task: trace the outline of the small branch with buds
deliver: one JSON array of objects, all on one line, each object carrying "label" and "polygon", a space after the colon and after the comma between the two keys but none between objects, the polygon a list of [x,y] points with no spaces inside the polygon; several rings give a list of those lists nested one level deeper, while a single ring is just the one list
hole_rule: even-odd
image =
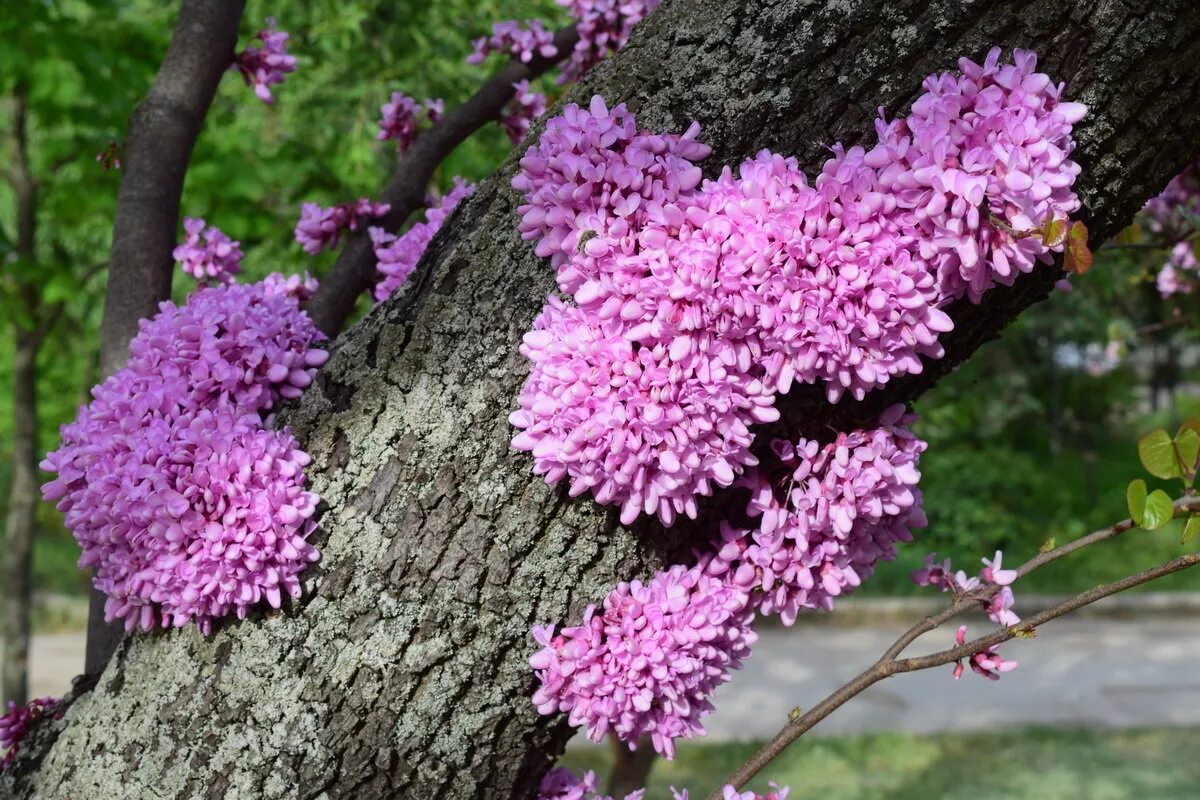
[{"label": "small branch with buds", "polygon": [[[1038,626],[1107,597],[1193,566],[1200,562],[1200,553],[1189,553],[1123,579],[1088,590],[1027,618],[1018,624],[929,655],[912,658],[899,657],[917,639],[987,601],[1002,588],[996,584],[985,584],[969,591],[957,592],[947,608],[920,621],[906,631],[868,668],[851,679],[806,712],[792,714],[778,733],[735,772],[726,783],[741,788],[789,746],[839,708],[874,684],[891,676],[951,664],[977,656],[1011,639],[1033,636]],[[1015,570],[1019,578],[1038,568],[1086,547],[1115,537],[1136,527],[1132,520],[1126,519],[1055,548],[1043,550]],[[1200,511],[1200,498],[1186,497],[1174,502],[1175,514]],[[706,800],[722,800],[722,790],[715,790]]]}]

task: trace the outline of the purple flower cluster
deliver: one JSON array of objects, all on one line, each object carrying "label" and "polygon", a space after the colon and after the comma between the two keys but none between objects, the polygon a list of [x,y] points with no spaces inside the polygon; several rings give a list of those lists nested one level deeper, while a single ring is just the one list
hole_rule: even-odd
[{"label": "purple flower cluster", "polygon": [[311,346],[321,337],[282,280],[266,284],[227,284],[199,290],[181,307],[165,301],[156,317],[141,322],[127,365],[93,390],[93,401],[80,409],[76,421],[63,426],[61,448],[48,454],[41,468],[58,476],[43,486],[44,498],[56,502],[82,549],[80,567],[95,567],[94,585],[107,595],[106,619],[124,619],[127,629],[195,623],[207,633],[216,618],[233,613],[240,618],[261,599],[278,608],[282,595],[299,596],[298,574],[318,556],[310,543],[317,497],[304,489],[304,469],[310,462],[288,430],[264,430],[262,416],[282,398],[298,397],[328,354]]},{"label": "purple flower cluster", "polygon": [[[600,794],[595,773],[591,770],[579,775],[565,768],[556,768],[549,771],[540,783],[537,800],[613,800],[610,796]],[[624,800],[643,800],[645,793],[644,788],[627,795]]]},{"label": "purple flower cluster", "polygon": [[658,6],[662,0],[556,0],[575,20],[579,39],[567,64],[562,68],[559,83],[569,83],[578,81],[584,73],[608,56],[624,46],[634,26]]},{"label": "purple flower cluster", "polygon": [[180,263],[183,271],[201,282],[214,281],[218,283],[228,283],[234,280],[234,276],[240,272],[243,255],[239,242],[232,240],[215,226],[206,226],[204,219],[188,217],[184,219],[185,239],[173,250],[173,258]]},{"label": "purple flower cluster", "polygon": [[1084,107],[1059,101],[1061,89],[1033,70],[1034,56],[1017,50],[1014,65],[1000,66],[994,50],[982,66],[962,61],[963,76],[932,76],[909,116],[879,126],[880,142],[869,150],[837,147],[811,186],[795,161],[766,151],[704,184],[695,162],[709,155],[694,125],[680,137],[640,131],[623,104],[611,110],[596,96],[587,110],[570,104],[526,153],[512,185],[524,193],[519,230],[556,269],[559,285],[575,302],[550,301],[522,348],[533,367],[511,422],[521,430],[512,445],[534,454],[535,471],[552,483],[569,476],[573,495],[590,490],[601,503],[620,504],[626,525],[642,511],[670,524],[678,513],[695,514],[695,497],[731,482],[753,463],[751,425],[776,419],[775,396],[795,382],[823,384],[832,402],[848,392],[857,399],[896,376],[920,372],[923,358],[942,357],[938,336],[953,326],[941,307],[964,292],[976,300],[988,285],[1006,282],[1063,247],[1024,233],[1077,210],[1069,129]]},{"label": "purple flower cluster", "polygon": [[1186,239],[1176,243],[1170,251],[1167,262],[1163,265],[1156,278],[1156,288],[1164,298],[1176,294],[1187,294],[1193,291],[1200,268],[1200,264],[1196,257],[1193,243]]},{"label": "purple flower cluster", "polygon": [[296,59],[287,53],[287,42],[289,35],[285,32],[275,30],[275,19],[268,18],[266,28],[258,32],[255,37],[261,41],[262,47],[250,46],[236,55],[231,69],[237,69],[241,74],[247,86],[253,86],[256,96],[265,103],[273,104],[275,99],[269,87],[283,83],[286,74],[294,72],[296,67]]},{"label": "purple flower cluster", "polygon": [[444,113],[444,103],[442,99],[426,100],[420,103],[400,92],[393,92],[390,101],[381,106],[381,118],[376,138],[380,141],[395,140],[398,153],[402,154],[409,150],[422,129],[422,123],[434,124],[439,121]]},{"label": "purple flower cluster", "polygon": [[500,124],[514,145],[519,144],[525,137],[533,120],[546,112],[546,96],[540,92],[532,91],[528,79],[513,84],[516,94],[505,110],[500,120]]},{"label": "purple flower cluster", "polygon": [[1163,234],[1171,238],[1180,239],[1193,232],[1200,217],[1200,161],[1193,161],[1181,173],[1171,180],[1161,193],[1147,202],[1142,211],[1142,215],[1148,228],[1155,233]]},{"label": "purple flower cluster", "polygon": [[[771,783],[772,790],[764,795],[752,791],[740,792],[733,786],[727,785],[723,787],[722,800],[787,800],[790,790],[786,787],[780,787],[773,783]],[[673,800],[689,800],[689,794],[687,790],[679,791],[672,789]]]},{"label": "purple flower cluster", "polygon": [[2,771],[15,759],[19,745],[33,722],[51,713],[59,702],[59,698],[44,697],[32,700],[26,706],[19,706],[10,700],[7,713],[0,715],[0,751],[6,751],[0,758],[0,771]]},{"label": "purple flower cluster", "polygon": [[285,275],[277,272],[268,274],[261,283],[263,290],[267,295],[282,294],[294,298],[297,302],[302,304],[311,298],[316,292],[318,288],[318,281],[307,273]]},{"label": "purple flower cluster", "polygon": [[918,459],[927,446],[906,428],[915,417],[905,416],[902,405],[887,410],[875,429],[841,433],[824,447],[809,439],[793,443],[776,440],[772,449],[786,468],[780,477],[770,481],[761,470],[743,480],[752,492],[747,514],[761,519],[757,530],[736,530],[724,522],[714,553],[701,559],[707,574],[721,577],[752,595],[753,607],[762,614],[778,614],[785,625],[793,624],[800,609],[831,609],[836,598],[853,590],[870,575],[878,561],[895,558],[895,544],[912,540],[910,529],[925,525],[919,488]]},{"label": "purple flower cluster", "polygon": [[553,33],[543,27],[541,21],[533,20],[523,23],[511,20],[494,23],[491,36],[481,37],[473,41],[473,52],[467,59],[467,64],[481,64],[491,52],[507,53],[524,63],[528,63],[536,56],[551,58],[557,54],[557,50],[553,43]]},{"label": "purple flower cluster", "polygon": [[620,583],[605,599],[601,611],[589,605],[579,626],[565,628],[556,634],[553,626],[535,626],[533,636],[542,649],[529,660],[541,684],[532,698],[542,715],[565,711],[572,726],[584,725],[589,738],[599,742],[608,731],[633,747],[639,736],[649,735],[657,752],[673,758],[675,739],[704,735],[701,718],[713,710],[709,698],[716,687],[729,679],[729,670],[740,668],[756,638],[746,593],[694,567],[676,566],[655,575],[649,582]]},{"label": "purple flower cluster", "polygon": [[295,238],[307,254],[315,255],[327,248],[331,249],[336,248],[343,230],[347,228],[352,231],[357,229],[360,219],[382,217],[390,211],[390,205],[386,203],[374,203],[364,197],[353,203],[342,203],[329,208],[324,208],[314,203],[302,203],[300,216],[295,229]]},{"label": "purple flower cluster", "polygon": [[992,284],[1011,284],[1018,273],[1031,271],[1037,262],[1051,263],[1051,252],[1062,252],[1062,242],[1052,247],[1033,234],[1049,219],[1066,219],[1081,207],[1072,187],[1081,167],[1068,158],[1075,147],[1070,132],[1087,110],[1082,104],[1061,101],[1063,87],[1036,70],[1036,54],[1019,49],[1013,51],[1014,64],[999,64],[1000,48],[993,48],[981,66],[965,58],[958,63],[961,74],[943,73],[930,76],[923,84],[925,91],[906,118],[877,121],[879,144],[864,156],[868,164],[878,170],[878,190],[895,203],[903,229],[918,240],[920,256],[939,277],[942,295],[952,299],[967,294],[975,303]]},{"label": "purple flower cluster", "polygon": [[368,232],[373,243],[380,277],[374,289],[374,297],[377,303],[385,300],[407,281],[428,245],[443,223],[461,200],[473,193],[476,186],[456,177],[453,189],[439,200],[429,199],[425,222],[416,224],[398,236],[390,234],[381,228],[371,227]]}]

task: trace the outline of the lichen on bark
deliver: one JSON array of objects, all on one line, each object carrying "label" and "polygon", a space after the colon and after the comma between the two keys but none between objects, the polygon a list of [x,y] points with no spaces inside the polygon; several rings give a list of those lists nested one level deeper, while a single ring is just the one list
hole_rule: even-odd
[{"label": "lichen on bark", "polygon": [[[543,484],[524,455],[510,451],[507,415],[528,369],[515,347],[554,285],[551,271],[517,235],[512,158],[443,226],[409,289],[345,334],[317,383],[286,416],[315,460],[313,488],[323,496],[322,561],[306,578],[304,599],[283,611],[224,626],[207,640],[191,629],[128,639],[93,690],[80,693],[61,720],[46,727],[0,784],[0,795],[27,798],[333,798],[528,797],[570,734],[561,720],[537,717],[530,703],[531,623],[570,621],[618,580],[643,576],[708,531],[700,524],[680,524],[666,534],[650,525],[620,528],[612,511]],[[924,74],[953,67],[959,55],[981,58],[992,44],[1030,47],[1043,55],[1043,67],[1093,110],[1078,132],[1087,220],[1098,239],[1114,232],[1193,155],[1191,144],[1200,130],[1200,12],[1189,0],[1057,2],[786,0],[669,0],[639,28],[623,53],[594,70],[566,99],[583,102],[595,92],[630,106],[647,128],[681,131],[696,118],[715,152],[705,165],[709,173],[765,147],[796,155],[814,171],[824,159],[822,144],[868,138],[877,105],[901,110],[916,94]],[[922,376],[893,382],[862,404],[828,405],[818,393],[800,391],[789,403],[789,420],[798,426],[867,417],[884,404],[912,399],[1049,290],[1059,275],[1049,267],[990,294],[981,306],[957,306],[946,360],[929,365]]]}]

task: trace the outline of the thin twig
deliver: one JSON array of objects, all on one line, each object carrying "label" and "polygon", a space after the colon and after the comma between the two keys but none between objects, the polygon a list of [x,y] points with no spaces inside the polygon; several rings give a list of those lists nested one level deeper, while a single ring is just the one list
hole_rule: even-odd
[{"label": "thin twig", "polygon": [[[391,206],[389,213],[380,219],[377,225],[394,234],[413,212],[422,207],[428,186],[436,169],[460,144],[485,125],[499,117],[505,106],[516,94],[512,84],[539,76],[570,55],[579,38],[575,26],[559,30],[554,37],[556,56],[536,57],[528,63],[512,60],[465,102],[448,113],[430,129],[423,131],[398,164],[379,199]],[[375,280],[376,260],[370,240],[364,229],[349,238],[329,274],[322,279],[316,293],[307,305],[307,311],[319,329],[332,338],[340,331],[360,296],[371,287]]]},{"label": "thin twig", "polygon": [[[950,606],[936,614],[928,616],[905,631],[872,666],[855,676],[806,712],[789,719],[776,736],[742,765],[727,782],[740,788],[791,744],[844,704],[874,684],[893,675],[949,664],[974,655],[1018,636],[1026,635],[1042,624],[1109,596],[1200,563],[1200,554],[1187,554],[1145,571],[1082,593],[1023,620],[1017,626],[1000,630],[953,648],[917,658],[899,659],[899,655],[918,638],[986,601],[1000,589],[992,585],[955,595]],[[1019,578],[1044,565],[1091,545],[1117,536],[1137,526],[1127,519],[1053,549],[1038,554],[1016,569]],[[1200,511],[1200,498],[1186,497],[1174,502],[1176,513]],[[720,800],[722,795],[719,789],[709,795],[708,800]]]}]

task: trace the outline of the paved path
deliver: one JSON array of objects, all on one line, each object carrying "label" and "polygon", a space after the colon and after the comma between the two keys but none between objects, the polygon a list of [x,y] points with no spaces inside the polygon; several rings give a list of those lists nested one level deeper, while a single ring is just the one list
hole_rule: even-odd
[{"label": "paved path", "polygon": [[[1044,626],[1036,640],[1010,642],[1003,653],[1022,662],[1019,669],[992,683],[969,672],[955,683],[948,667],[895,677],[876,685],[825,720],[813,733],[823,735],[883,730],[924,732],[1038,725],[1121,726],[1200,725],[1200,617],[1110,621],[1094,619],[1063,620]],[[763,738],[775,732],[793,706],[809,707],[876,658],[903,627],[897,623],[876,627],[838,628],[828,624],[764,630],[749,662],[715,697],[718,712],[705,721],[713,739]],[[63,694],[83,660],[83,637],[80,632],[35,636],[32,656],[31,689],[34,696]],[[951,629],[930,635],[911,652],[918,655],[951,643]],[[971,625],[972,633],[982,633],[987,629],[985,620]]]},{"label": "paved path", "polygon": [[[813,732],[824,735],[886,730],[926,732],[1034,725],[1120,727],[1200,724],[1200,619],[1062,620],[1044,626],[1036,639],[1004,644],[1002,655],[1019,660],[1021,666],[994,683],[968,672],[956,683],[949,667],[896,676],[867,690],[821,723]],[[722,739],[763,738],[774,734],[794,706],[810,707],[877,658],[904,627],[900,625],[843,629],[822,625],[764,631],[746,667],[716,694],[717,712],[705,723],[712,737]],[[932,633],[912,647],[911,656],[942,649],[952,643],[953,629]],[[969,628],[975,635],[988,631],[986,619]]]}]

